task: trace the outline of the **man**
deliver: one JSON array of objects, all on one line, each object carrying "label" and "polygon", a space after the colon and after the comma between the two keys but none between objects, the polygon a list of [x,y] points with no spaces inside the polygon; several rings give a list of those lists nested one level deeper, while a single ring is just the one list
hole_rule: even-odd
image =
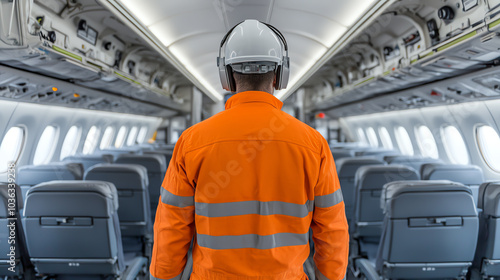
[{"label": "man", "polygon": [[154,246],[150,271],[153,279],[181,279],[191,241],[194,235],[192,280],[259,279],[307,280],[302,266],[309,255],[308,232],[312,227],[315,251],[316,279],[341,279],[345,276],[348,254],[348,232],[342,195],[331,152],[325,139],[315,130],[280,110],[283,103],[272,95],[274,90],[286,87],[289,63],[285,38],[275,28],[254,20],[245,20],[227,33],[220,46],[225,44],[225,57],[218,60],[223,87],[237,93],[226,102],[226,110],[186,130],[179,139],[162,186],[154,231]]}]

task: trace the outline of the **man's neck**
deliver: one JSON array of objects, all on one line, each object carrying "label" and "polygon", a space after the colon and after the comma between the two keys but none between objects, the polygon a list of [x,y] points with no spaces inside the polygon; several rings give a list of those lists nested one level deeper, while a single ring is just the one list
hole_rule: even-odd
[{"label": "man's neck", "polygon": [[269,94],[273,95],[274,91],[273,89],[247,89],[241,88],[243,89],[237,89],[237,93],[248,91],[259,91],[269,93]]}]

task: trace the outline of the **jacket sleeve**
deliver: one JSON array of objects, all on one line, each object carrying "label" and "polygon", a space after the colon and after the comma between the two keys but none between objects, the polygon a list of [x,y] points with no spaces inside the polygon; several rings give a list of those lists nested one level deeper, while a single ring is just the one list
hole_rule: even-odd
[{"label": "jacket sleeve", "polygon": [[326,279],[333,280],[339,280],[344,278],[346,273],[348,261],[349,242],[348,227],[345,212],[345,208],[333,157],[326,141],[322,138],[321,164],[318,181],[315,187],[315,198],[313,218],[311,226],[313,233],[313,239],[315,247],[314,261],[316,265],[316,277],[320,280]]},{"label": "jacket sleeve", "polygon": [[182,136],[181,136],[176,145],[166,175],[162,184],[159,202],[157,209],[154,227],[154,240],[152,257],[150,269],[151,279],[180,279],[187,260],[187,255],[194,232],[194,188],[192,184],[188,179],[186,174],[184,158],[185,143]]}]

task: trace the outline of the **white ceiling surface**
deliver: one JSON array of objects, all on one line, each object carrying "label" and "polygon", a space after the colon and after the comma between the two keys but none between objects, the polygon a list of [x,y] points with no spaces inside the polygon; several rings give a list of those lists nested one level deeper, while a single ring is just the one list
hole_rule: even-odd
[{"label": "white ceiling surface", "polygon": [[[220,100],[225,92],[220,85],[216,59],[220,42],[226,31],[236,24],[246,19],[252,18],[267,22],[279,29],[284,35],[288,43],[291,66],[291,72],[289,88],[356,22],[375,1],[371,0],[312,0],[307,1],[299,0],[255,0],[251,1],[235,0],[120,0],[123,5],[141,21],[167,48],[208,90],[207,94]],[[275,95],[279,97],[285,95],[285,90]]]}]

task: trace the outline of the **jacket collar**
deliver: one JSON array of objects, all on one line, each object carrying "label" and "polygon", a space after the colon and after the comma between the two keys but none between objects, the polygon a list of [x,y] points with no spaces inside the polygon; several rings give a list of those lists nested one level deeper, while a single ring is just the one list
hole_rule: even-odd
[{"label": "jacket collar", "polygon": [[276,108],[277,109],[281,110],[283,103],[273,95],[266,92],[258,91],[247,91],[241,92],[236,94],[227,100],[225,107],[226,110],[237,106],[243,103],[255,103],[253,102],[267,103]]}]

